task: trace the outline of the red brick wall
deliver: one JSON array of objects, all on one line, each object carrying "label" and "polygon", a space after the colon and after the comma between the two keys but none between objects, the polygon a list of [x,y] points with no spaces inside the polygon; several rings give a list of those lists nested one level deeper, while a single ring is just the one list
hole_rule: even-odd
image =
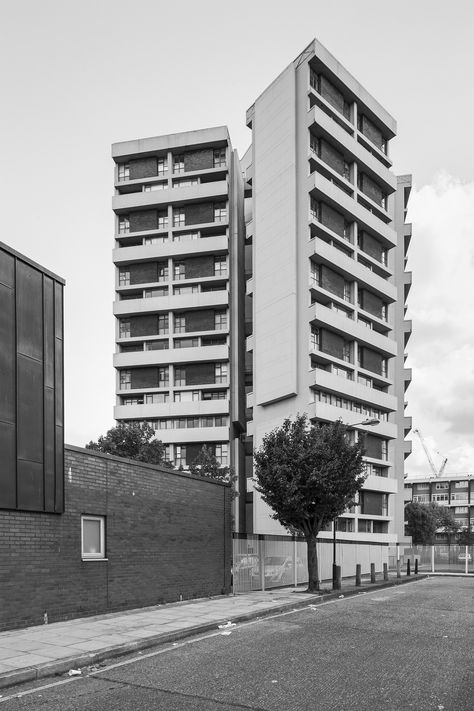
[{"label": "red brick wall", "polygon": [[[43,623],[44,612],[50,621],[143,606],[228,592],[230,588],[230,562],[231,548],[229,487],[207,480],[68,446],[65,451],[65,511],[63,515],[0,510],[0,630]],[[106,519],[106,560],[81,561],[81,514],[104,515]]]}]

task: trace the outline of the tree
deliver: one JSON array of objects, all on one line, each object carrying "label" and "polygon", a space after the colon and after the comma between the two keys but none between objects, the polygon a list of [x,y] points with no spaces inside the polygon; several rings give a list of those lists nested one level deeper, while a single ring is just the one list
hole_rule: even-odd
[{"label": "tree", "polygon": [[262,495],[263,500],[273,509],[273,517],[292,533],[302,535],[307,543],[308,557],[308,592],[314,592],[320,589],[316,540],[318,533],[354,503],[354,498],[363,485],[365,477],[362,442],[351,444],[347,437],[348,427],[340,421],[320,426],[312,426],[304,413],[293,420],[288,419],[264,437],[261,447],[254,454],[255,464],[256,488]]},{"label": "tree", "polygon": [[448,545],[450,545],[452,537],[459,533],[460,526],[456,521],[454,517],[454,512],[450,508],[437,505],[435,502],[430,505],[435,514],[437,522],[437,529],[441,529],[442,532],[446,533],[448,540]]},{"label": "tree", "polygon": [[470,531],[469,528],[465,528],[459,532],[457,540],[459,545],[464,546],[474,546],[474,532]]},{"label": "tree", "polygon": [[235,474],[232,468],[227,466],[222,466],[210,448],[204,444],[197,456],[189,468],[190,473],[196,476],[200,476],[227,483],[232,483],[235,479]]},{"label": "tree", "polygon": [[430,505],[414,502],[408,502],[405,506],[406,533],[412,537],[413,545],[432,545],[438,524],[438,514],[435,508]]},{"label": "tree", "polygon": [[85,448],[121,457],[172,468],[172,464],[164,459],[165,448],[162,442],[154,437],[155,433],[152,427],[145,423],[121,423],[109,430],[105,436],[100,436],[97,442],[90,441]]}]

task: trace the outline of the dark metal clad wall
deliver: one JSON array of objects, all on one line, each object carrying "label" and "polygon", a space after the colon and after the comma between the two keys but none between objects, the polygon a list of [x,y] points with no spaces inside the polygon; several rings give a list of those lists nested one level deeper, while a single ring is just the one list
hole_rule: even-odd
[{"label": "dark metal clad wall", "polygon": [[63,512],[64,438],[63,407],[63,316],[62,312],[63,284],[44,272],[39,267],[0,247],[0,508],[16,509],[39,512]]}]

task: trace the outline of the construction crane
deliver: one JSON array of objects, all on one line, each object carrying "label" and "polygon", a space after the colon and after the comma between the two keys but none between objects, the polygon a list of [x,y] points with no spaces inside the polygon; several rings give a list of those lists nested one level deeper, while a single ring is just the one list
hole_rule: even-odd
[{"label": "construction crane", "polygon": [[437,469],[432,458],[430,453],[427,447],[421,432],[419,429],[414,429],[413,432],[417,434],[419,438],[424,450],[428,460],[434,477],[438,477],[442,476],[446,466],[448,459],[445,457],[439,469]]}]

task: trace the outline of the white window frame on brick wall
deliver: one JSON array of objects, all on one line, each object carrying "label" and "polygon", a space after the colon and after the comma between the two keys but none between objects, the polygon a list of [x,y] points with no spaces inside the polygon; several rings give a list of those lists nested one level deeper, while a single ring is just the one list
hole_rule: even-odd
[{"label": "white window frame on brick wall", "polygon": [[[89,515],[81,515],[81,556],[83,561],[96,560],[103,560],[106,558],[105,551],[105,516]],[[84,551],[84,523],[89,522],[99,523],[99,550],[95,551]]]}]

